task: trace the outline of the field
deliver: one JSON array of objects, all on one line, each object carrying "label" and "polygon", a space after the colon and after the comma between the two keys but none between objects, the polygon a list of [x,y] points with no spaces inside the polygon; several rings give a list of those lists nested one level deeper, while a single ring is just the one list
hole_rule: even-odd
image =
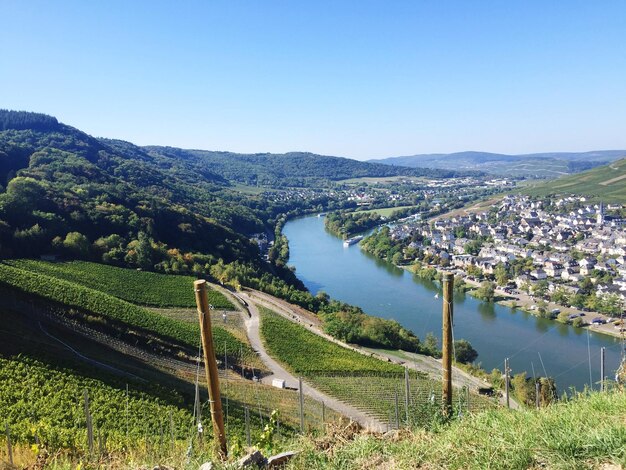
[{"label": "field", "polygon": [[383,217],[387,217],[391,216],[392,213],[398,210],[412,208],[416,206],[397,206],[399,207],[394,207],[375,209],[354,212],[352,212],[357,214],[364,213],[376,213]]},{"label": "field", "polygon": [[523,190],[523,193],[533,196],[538,196],[542,197],[553,194],[560,195],[585,195],[595,201],[599,201],[619,203],[626,201],[626,185],[623,178],[626,178],[626,159],[622,159],[605,166],[598,167],[588,171],[568,176],[544,183],[529,186]]},{"label": "field", "polygon": [[[172,319],[117,298],[111,295],[64,280],[18,268],[0,262],[0,283],[8,287],[68,306],[97,315],[108,320],[121,323],[177,341],[191,348],[197,348],[199,341],[199,325]],[[241,349],[246,354],[254,354],[248,345],[241,342],[230,333],[216,326],[213,333],[216,344],[226,344],[229,354],[234,356],[240,354]]]},{"label": "field", "polygon": [[[398,393],[401,414],[399,424],[404,424],[406,420],[404,412],[405,392],[404,368],[350,350],[329,341],[282,317],[266,308],[260,307],[262,316],[261,333],[268,350],[273,356],[286,365],[296,374],[304,376],[320,390],[360,409],[384,422],[391,420],[391,427],[395,426],[395,394]],[[410,395],[409,424],[425,426],[440,407],[441,399],[441,384],[427,378],[422,374],[409,369]],[[492,401],[474,394],[468,395],[466,391],[457,390],[454,395],[457,409],[467,411],[476,411],[497,406]]]},{"label": "field", "polygon": [[[22,259],[9,261],[5,263],[22,269],[77,283],[106,293],[135,304],[147,306],[162,307],[195,307],[195,299],[193,291],[193,283],[195,278],[191,276],[169,275],[122,268],[101,264],[79,261],[53,263],[35,260]],[[224,295],[213,289],[208,289],[209,303],[220,309],[234,309],[232,303],[228,301]]]},{"label": "field", "polygon": [[402,372],[403,368],[355,352],[331,342],[280,316],[267,308],[259,306],[262,316],[261,333],[268,351],[271,355],[288,366],[295,373],[303,376],[312,377],[320,374],[339,373],[345,375],[356,372],[361,373],[371,372],[388,373],[395,373]]}]

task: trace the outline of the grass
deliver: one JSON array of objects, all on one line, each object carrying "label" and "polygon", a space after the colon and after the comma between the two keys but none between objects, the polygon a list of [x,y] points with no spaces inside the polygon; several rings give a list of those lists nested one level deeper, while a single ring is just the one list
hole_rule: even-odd
[{"label": "grass", "polygon": [[[6,263],[21,269],[44,274],[53,277],[66,280],[101,291],[132,303],[145,306],[164,307],[195,307],[195,300],[193,292],[193,283],[195,278],[191,276],[171,275],[140,271],[101,264],[81,261],[61,262],[57,263],[25,259],[6,261]],[[233,304],[227,300],[223,294],[213,289],[208,289],[209,303],[220,309],[234,309]]]},{"label": "grass", "polygon": [[558,179],[529,186],[523,189],[522,192],[529,195],[543,197],[550,195],[568,195],[572,194],[579,195],[584,195],[595,201],[622,203],[626,200],[626,179],[618,179],[626,174],[626,159],[622,159],[611,163],[607,165],[595,168],[584,172],[566,176]]},{"label": "grass", "polygon": [[419,430],[402,434],[400,438],[389,439],[385,437],[362,435],[351,441],[337,442],[332,453],[324,452],[316,448],[315,442],[308,440],[301,443],[306,450],[288,467],[293,469],[314,468],[318,469],[419,468],[473,469],[484,468],[526,469],[531,468],[570,469],[597,468],[604,464],[626,465],[626,394],[617,391],[612,393],[584,395],[540,410],[518,411],[499,409],[465,417],[430,432]]},{"label": "grass", "polygon": [[401,206],[384,208],[367,210],[354,212],[352,212],[356,214],[367,213],[376,213],[383,217],[388,217],[392,215],[395,211],[405,209],[416,207],[416,206],[413,205],[409,206]]}]

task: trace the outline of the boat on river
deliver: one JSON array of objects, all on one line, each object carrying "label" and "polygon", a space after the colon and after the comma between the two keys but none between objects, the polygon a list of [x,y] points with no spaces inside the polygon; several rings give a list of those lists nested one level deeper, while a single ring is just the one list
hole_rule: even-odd
[{"label": "boat on river", "polygon": [[364,237],[360,235],[347,239],[348,240],[344,240],[343,245],[344,247],[348,247],[361,241]]}]

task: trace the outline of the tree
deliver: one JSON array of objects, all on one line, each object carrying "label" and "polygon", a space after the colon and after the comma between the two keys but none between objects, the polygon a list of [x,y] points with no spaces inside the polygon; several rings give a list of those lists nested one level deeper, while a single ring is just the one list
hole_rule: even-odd
[{"label": "tree", "polygon": [[441,357],[441,351],[439,350],[438,341],[434,334],[430,331],[426,336],[423,344],[423,348],[426,353],[431,355],[434,357]]},{"label": "tree", "polygon": [[490,302],[494,300],[495,289],[493,282],[488,281],[484,281],[481,285],[475,292],[475,297],[483,301]]},{"label": "tree", "polygon": [[135,249],[136,250],[137,262],[138,266],[144,269],[152,269],[154,264],[154,251],[151,242],[151,240],[145,232],[141,231],[138,234],[138,242]]},{"label": "tree", "polygon": [[456,357],[455,356],[456,361],[464,364],[471,363],[478,357],[478,353],[472,346],[470,342],[464,339],[461,339],[454,342],[454,349]]},{"label": "tree", "polygon": [[546,294],[548,290],[548,283],[546,280],[543,280],[536,282],[532,289],[533,295],[537,297],[543,298]]},{"label": "tree", "polygon": [[498,263],[494,272],[496,281],[498,285],[503,286],[507,284],[510,278],[509,279],[509,274],[504,264],[502,263]]},{"label": "tree", "polygon": [[66,236],[63,242],[63,247],[73,255],[78,257],[82,257],[86,256],[89,252],[90,243],[86,236],[78,232],[69,232]]}]

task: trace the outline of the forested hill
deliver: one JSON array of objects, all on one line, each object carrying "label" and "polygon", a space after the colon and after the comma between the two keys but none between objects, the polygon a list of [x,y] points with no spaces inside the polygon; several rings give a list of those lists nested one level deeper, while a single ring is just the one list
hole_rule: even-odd
[{"label": "forested hill", "polygon": [[190,165],[182,169],[174,162],[150,154],[132,144],[117,142],[113,145],[94,138],[49,116],[0,110],[0,256],[33,256],[50,253],[150,269],[163,262],[162,268],[176,270],[215,263],[219,259],[260,264],[258,249],[242,234],[265,228],[259,216],[264,214],[249,207],[235,193],[226,191],[224,178],[203,168],[196,168]]},{"label": "forested hill", "polygon": [[159,147],[151,146],[144,149],[151,155],[183,161],[198,167],[207,167],[228,181],[252,185],[280,187],[294,186],[298,187],[322,184],[326,181],[334,181],[362,177],[417,176],[441,177],[443,178],[457,176],[458,172],[451,170],[403,167],[364,162],[340,157],[326,156],[303,152],[293,152],[282,154],[259,153],[255,154],[244,154],[199,150],[191,150],[169,147]]}]

